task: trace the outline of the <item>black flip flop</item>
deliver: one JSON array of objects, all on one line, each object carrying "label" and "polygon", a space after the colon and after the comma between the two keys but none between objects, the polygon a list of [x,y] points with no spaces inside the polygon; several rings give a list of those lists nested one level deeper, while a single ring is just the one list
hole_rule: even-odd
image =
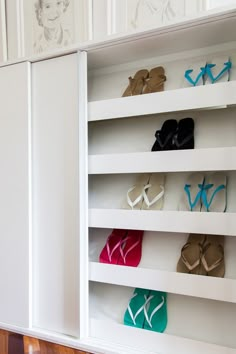
[{"label": "black flip flop", "polygon": [[173,143],[174,147],[173,148],[177,150],[186,149],[194,149],[194,121],[193,119],[188,117],[188,118],[181,119],[179,122],[178,127],[176,134],[173,139]]},{"label": "black flip flop", "polygon": [[173,140],[175,133],[176,135],[177,127],[177,121],[174,119],[169,119],[164,122],[162,126],[161,130],[157,130],[155,134],[156,140],[152,148],[152,151],[158,151],[173,150]]}]

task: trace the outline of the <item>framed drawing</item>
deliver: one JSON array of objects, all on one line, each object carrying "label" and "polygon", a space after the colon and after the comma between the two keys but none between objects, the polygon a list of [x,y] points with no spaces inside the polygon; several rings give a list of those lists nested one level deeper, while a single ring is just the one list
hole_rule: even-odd
[{"label": "framed drawing", "polygon": [[56,49],[63,48],[79,42],[91,39],[92,33],[91,34],[92,0],[6,0],[9,11],[9,26],[10,30],[9,43],[11,50],[11,59],[27,56],[35,55]]}]

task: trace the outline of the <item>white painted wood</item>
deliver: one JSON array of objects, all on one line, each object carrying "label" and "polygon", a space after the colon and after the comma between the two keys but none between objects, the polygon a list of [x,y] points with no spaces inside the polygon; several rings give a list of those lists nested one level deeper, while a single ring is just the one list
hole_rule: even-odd
[{"label": "white painted wood", "polygon": [[79,231],[79,168],[78,153],[79,149],[78,100],[78,59],[76,54],[33,64],[32,71],[32,105],[33,121],[32,125],[33,133],[32,145],[33,167],[33,278],[33,326],[53,331],[78,337],[79,333],[79,265],[78,249]]},{"label": "white painted wood", "polygon": [[111,119],[160,113],[169,112],[211,108],[221,106],[236,105],[236,81],[196,87],[186,88],[144,95],[133,96],[93,102],[89,102],[89,121],[94,121],[98,120]]},{"label": "white painted wood", "polygon": [[89,209],[89,227],[106,228],[112,228],[144,230],[170,232],[214,234],[218,235],[219,234],[229,236],[236,236],[236,224],[235,213],[215,213],[211,212],[207,213],[201,212],[166,211],[140,210],[101,209]]},{"label": "white painted wood", "polygon": [[104,174],[127,173],[164,172],[198,171],[227,171],[236,170],[236,161],[235,157],[236,151],[236,147],[231,148],[199,149],[179,151],[146,152],[124,154],[96,155],[89,156],[89,174]]},{"label": "white painted wood", "polygon": [[[229,348],[216,345],[170,335],[157,333],[158,332],[144,331],[141,329],[134,328],[102,320],[91,319],[91,337],[100,338],[107,341],[107,340],[114,341],[114,348],[116,344],[120,344],[120,338],[122,338],[122,343],[128,347],[135,347],[144,351],[145,353],[160,354],[166,353],[171,354],[181,353],[182,354],[197,354],[201,353],[208,354],[235,354],[236,350]],[[125,347],[122,352],[122,353],[126,353]],[[129,349],[127,347],[127,353],[129,353]]]},{"label": "white painted wood", "polygon": [[90,262],[90,273],[89,280],[98,282],[124,286],[140,287],[145,289],[149,289],[171,293],[197,297],[216,300],[236,303],[236,280],[193,275],[178,273],[157,270],[155,269],[150,269],[119,266],[94,262]]},{"label": "white painted wood", "polygon": [[79,235],[84,235],[77,240],[78,245],[77,249],[77,253],[79,256],[79,265],[80,277],[79,281],[80,297],[80,314],[79,318],[80,322],[80,338],[84,338],[88,337],[89,329],[88,318],[89,320],[89,307],[88,270],[88,177],[88,146],[87,135],[88,137],[87,126],[87,52],[78,52],[78,89],[79,111],[79,125],[78,148],[79,153],[77,159],[79,166],[79,210],[78,221]]},{"label": "white painted wood", "polygon": [[0,302],[0,314],[1,322],[18,326],[25,327],[29,327],[29,305],[30,301],[29,278],[31,264],[29,263],[30,251],[29,247],[30,231],[30,212],[29,208],[30,188],[29,152],[30,148],[29,143],[30,139],[29,135],[30,109],[30,94],[29,90],[31,77],[29,63],[22,63],[10,67],[2,68],[0,72],[0,102],[1,108],[0,131],[0,165],[1,163],[0,206],[1,215],[0,222],[0,277],[1,281]]}]

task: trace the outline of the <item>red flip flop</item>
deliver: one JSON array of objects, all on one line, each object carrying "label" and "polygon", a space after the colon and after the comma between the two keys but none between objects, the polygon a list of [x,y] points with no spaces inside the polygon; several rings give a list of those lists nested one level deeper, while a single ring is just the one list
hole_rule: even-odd
[{"label": "red flip flop", "polygon": [[122,241],[119,248],[120,254],[117,265],[121,265],[126,266],[137,267],[140,262],[142,253],[142,243],[143,235],[144,231],[134,230],[129,230],[127,235]]},{"label": "red flip flop", "polygon": [[103,263],[116,264],[118,263],[118,260],[120,256],[120,247],[127,233],[127,230],[118,229],[114,229],[110,235],[109,236],[105,245],[100,254],[99,258],[99,262]]}]

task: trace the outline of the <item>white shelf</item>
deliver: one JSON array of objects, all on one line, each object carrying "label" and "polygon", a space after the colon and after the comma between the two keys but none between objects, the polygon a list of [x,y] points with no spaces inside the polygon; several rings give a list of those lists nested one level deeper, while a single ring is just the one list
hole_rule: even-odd
[{"label": "white shelf", "polygon": [[[184,338],[163,333],[159,333],[118,324],[111,321],[92,319],[90,321],[90,333],[91,337],[102,339],[108,341],[112,341],[115,349],[115,343],[120,344],[120,341],[125,346],[122,353],[129,353],[129,347],[137,348],[144,351],[145,353],[166,354],[180,354],[197,354],[201,353],[208,354],[235,354],[236,350],[230,348]],[[204,319],[203,324],[204,326]]]},{"label": "white shelf", "polygon": [[149,94],[134,96],[91,102],[88,105],[88,121],[95,121],[120,118],[124,117],[139,116],[162,113],[211,108],[222,106],[236,105],[236,81],[231,81],[233,82],[220,83],[209,85],[172,90]]},{"label": "white shelf", "polygon": [[211,234],[230,236],[236,236],[236,220],[235,213],[192,212],[174,211],[133,210],[113,209],[89,209],[89,227],[100,228],[109,228],[132,229],[148,231],[155,231],[181,233],[188,233]]},{"label": "white shelf", "polygon": [[197,149],[177,151],[147,152],[120,154],[90,155],[88,161],[88,168],[89,174],[108,174],[131,173],[162,172],[216,171],[229,171],[236,170],[236,147],[228,147],[226,148],[219,148]]},{"label": "white shelf", "polygon": [[163,271],[152,269],[128,267],[106,264],[95,262],[90,262],[90,271],[89,280],[92,281],[117,285],[134,287],[141,287],[141,288],[154,290],[183,295],[236,303],[236,280],[227,279],[203,276],[199,276],[180,273]]}]

